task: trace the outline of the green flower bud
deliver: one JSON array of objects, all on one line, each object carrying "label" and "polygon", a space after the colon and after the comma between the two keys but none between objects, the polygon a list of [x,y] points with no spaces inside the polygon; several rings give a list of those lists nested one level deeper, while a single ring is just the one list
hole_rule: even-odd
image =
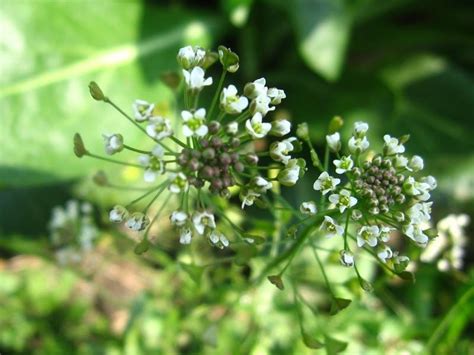
[{"label": "green flower bud", "polygon": [[231,73],[235,73],[238,70],[239,66],[239,59],[238,55],[230,50],[230,49],[223,46],[219,46],[218,51],[219,59],[224,69]]},{"label": "green flower bud", "polygon": [[280,275],[272,275],[267,277],[269,281],[279,289],[282,290],[284,290],[284,285],[282,279]]},{"label": "green flower bud", "polygon": [[309,133],[308,124],[305,122],[298,124],[296,132],[297,137],[305,141],[308,141],[309,139]]},{"label": "green flower bud", "polygon": [[343,123],[344,123],[342,118],[340,116],[336,116],[332,118],[329,124],[328,130],[328,134],[332,134],[340,130],[341,127],[342,129]]}]

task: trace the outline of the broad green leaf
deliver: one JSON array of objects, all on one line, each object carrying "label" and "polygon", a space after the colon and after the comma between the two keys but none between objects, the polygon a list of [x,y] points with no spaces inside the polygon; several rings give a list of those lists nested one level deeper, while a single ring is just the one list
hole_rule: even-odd
[{"label": "broad green leaf", "polygon": [[[105,164],[87,158],[77,159],[72,152],[72,137],[75,132],[80,132],[88,150],[103,154],[102,133],[122,132],[127,144],[148,149],[153,143],[109,106],[93,100],[89,94],[88,84],[92,80],[96,81],[108,96],[127,112],[131,112],[131,102],[137,98],[157,102],[162,112],[171,115],[171,91],[156,80],[162,71],[178,69],[175,58],[178,48],[188,43],[209,46],[218,21],[206,14],[191,13],[181,9],[172,9],[146,5],[139,1],[121,2],[108,0],[84,4],[80,2],[44,2],[34,8],[27,2],[3,1],[0,22],[2,30],[2,45],[0,89],[1,122],[0,137],[2,144],[0,155],[0,184],[14,185],[40,183],[79,176]],[[136,159],[136,155],[125,153],[121,159],[131,161]],[[121,168],[117,173],[122,175],[130,172]]]},{"label": "broad green leaf", "polygon": [[342,0],[297,0],[289,5],[289,10],[294,20],[294,24],[299,44],[299,50],[304,60],[309,67],[327,80],[332,81],[336,80],[339,76],[343,65],[349,38],[352,19],[346,2]]}]

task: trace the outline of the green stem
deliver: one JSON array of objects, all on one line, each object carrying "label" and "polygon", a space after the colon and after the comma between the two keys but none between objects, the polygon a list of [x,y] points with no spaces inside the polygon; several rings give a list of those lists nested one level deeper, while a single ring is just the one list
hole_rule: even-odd
[{"label": "green stem", "polygon": [[313,242],[311,242],[312,249],[316,259],[320,268],[327,287],[333,298],[335,298],[334,292],[333,291],[331,287],[326,273],[323,265],[316,250],[315,246]]},{"label": "green stem", "polygon": [[151,189],[144,194],[135,199],[126,205],[126,209],[127,208],[138,202],[149,195],[155,191],[159,189],[164,185],[165,185],[165,182],[156,187]]},{"label": "green stem", "polygon": [[227,72],[226,70],[223,70],[218,84],[217,89],[214,95],[210,108],[209,112],[208,117],[212,118],[212,116],[214,112],[216,104],[221,92],[222,88]]},{"label": "green stem", "polygon": [[143,213],[146,214],[148,210],[151,206],[161,194],[169,184],[163,184],[163,185],[159,190],[155,196],[153,198],[147,205],[145,208]]},{"label": "green stem", "polygon": [[184,148],[188,148],[188,146],[177,138],[173,136],[170,136],[170,137],[173,141],[179,145]]},{"label": "green stem", "polygon": [[132,151],[139,153],[145,154],[149,154],[152,152],[148,151],[142,150],[135,148],[132,147],[124,144],[123,146],[124,148],[129,150]]},{"label": "green stem", "polygon": [[344,234],[344,250],[348,251],[347,235],[349,223],[350,215],[350,211],[348,208],[347,213],[345,225]]},{"label": "green stem", "polygon": [[109,158],[100,156],[92,153],[87,152],[86,155],[90,157],[105,161],[110,162],[116,164],[127,166],[135,167],[139,168],[143,168],[143,166],[138,164],[130,163],[125,162]]},{"label": "green stem", "polygon": [[148,235],[151,227],[154,223],[159,217],[164,209],[168,204],[169,199],[171,198],[172,194],[168,194],[168,195],[164,201],[164,202],[151,221],[146,231],[145,232],[144,239],[147,238]]}]

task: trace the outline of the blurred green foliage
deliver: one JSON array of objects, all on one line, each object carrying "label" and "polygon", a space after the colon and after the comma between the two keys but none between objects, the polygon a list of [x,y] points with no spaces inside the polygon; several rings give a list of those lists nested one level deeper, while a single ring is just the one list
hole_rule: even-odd
[{"label": "blurred green foliage", "polygon": [[[99,213],[97,221],[106,232],[98,257],[108,269],[123,259],[122,266],[136,271],[128,276],[131,280],[149,277],[145,282],[128,285],[120,273],[99,277],[101,270],[67,269],[56,266],[48,243],[46,227],[51,208],[75,194],[95,202],[99,212],[114,203],[116,194],[102,191],[76,180],[103,166],[99,162],[76,158],[72,153],[72,135],[80,131],[89,150],[102,150],[101,133],[110,130],[127,132],[127,140],[139,144],[139,138],[117,114],[90,99],[86,84],[93,79],[121,106],[127,109],[134,98],[154,99],[163,112],[173,112],[173,95],[159,79],[162,72],[178,69],[175,60],[177,49],[188,43],[215,47],[222,42],[240,54],[242,66],[236,77],[241,84],[262,76],[287,92],[284,108],[295,122],[308,121],[314,142],[321,148],[329,119],[341,114],[348,128],[356,119],[369,122],[374,143],[384,133],[412,135],[407,149],[424,157],[428,171],[441,181],[434,213],[440,217],[456,211],[474,215],[474,119],[474,7],[470,1],[348,0],[311,0],[129,1],[23,1],[5,0],[0,3],[0,67],[0,112],[0,353],[108,353],[112,354],[185,353],[310,353],[301,340],[298,316],[304,320],[304,342],[315,347],[325,341],[327,353],[335,353],[347,344],[346,353],[398,353],[403,351],[464,354],[474,351],[472,342],[474,306],[473,242],[468,245],[465,271],[454,276],[439,274],[433,266],[424,265],[418,270],[415,284],[391,282],[379,274],[373,294],[362,293],[357,283],[334,268],[329,276],[340,281],[339,295],[355,298],[350,306],[330,319],[326,314],[330,307],[321,291],[322,277],[306,255],[290,274],[307,280],[306,300],[315,307],[296,310],[289,291],[281,292],[268,282],[249,290],[248,275],[263,266],[246,263],[257,249],[238,250],[240,266],[225,262],[225,256],[208,255],[201,267],[190,264],[189,255],[167,241],[144,260],[130,254],[133,247],[122,235],[110,237]],[[308,176],[288,199],[302,201],[314,178]],[[126,183],[130,173],[116,168],[112,172]],[[114,276],[125,296],[113,293]],[[378,272],[369,266],[363,272],[371,278]],[[310,312],[322,306],[325,315]],[[273,228],[262,220],[261,230]]]}]

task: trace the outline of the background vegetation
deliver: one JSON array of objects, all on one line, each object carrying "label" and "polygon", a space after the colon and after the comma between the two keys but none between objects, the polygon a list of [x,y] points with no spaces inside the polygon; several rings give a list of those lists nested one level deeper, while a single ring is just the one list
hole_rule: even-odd
[{"label": "background vegetation", "polygon": [[[434,215],[437,220],[452,212],[474,215],[474,119],[474,8],[471,1],[346,0],[96,1],[3,0],[0,4],[0,110],[0,353],[88,354],[93,353],[127,354],[170,353],[310,353],[301,340],[299,323],[314,337],[326,340],[326,352],[335,353],[347,341],[346,353],[416,353],[424,351],[461,354],[473,352],[474,277],[472,237],[466,247],[465,265],[460,272],[440,273],[434,264],[418,264],[415,284],[391,278],[369,263],[363,272],[374,284],[374,293],[365,293],[349,275],[341,275],[337,260],[328,272],[338,292],[354,299],[349,308],[329,318],[321,276],[310,255],[303,255],[291,273],[307,279],[306,299],[320,312],[311,313],[309,308],[295,310],[290,289],[282,292],[266,281],[249,289],[249,279],[269,256],[232,264],[232,255],[217,253],[201,256],[198,263],[191,263],[192,252],[178,245],[163,223],[154,248],[144,258],[133,255],[134,239],[107,223],[107,208],[127,198],[127,193],[94,187],[89,176],[104,165],[72,156],[72,135],[79,131],[92,151],[102,150],[101,132],[126,132],[127,140],[139,143],[139,138],[116,113],[90,100],[87,83],[95,79],[124,109],[137,97],[156,101],[162,112],[168,111],[171,93],[160,80],[161,73],[178,69],[175,58],[178,48],[191,43],[213,48],[222,43],[239,53],[242,65],[235,78],[241,85],[262,76],[288,94],[283,106],[294,123],[308,121],[315,144],[321,148],[327,124],[333,115],[343,116],[348,133],[352,122],[363,119],[371,124],[370,141],[379,142],[384,133],[412,135],[407,149],[424,157],[427,171],[439,179]],[[100,236],[93,251],[74,266],[58,265],[47,227],[52,208],[74,197],[92,202]],[[133,171],[105,167],[110,175],[127,184],[139,178]],[[313,171],[290,198],[295,202],[305,199],[315,177]],[[335,255],[325,255],[329,263]]]}]

